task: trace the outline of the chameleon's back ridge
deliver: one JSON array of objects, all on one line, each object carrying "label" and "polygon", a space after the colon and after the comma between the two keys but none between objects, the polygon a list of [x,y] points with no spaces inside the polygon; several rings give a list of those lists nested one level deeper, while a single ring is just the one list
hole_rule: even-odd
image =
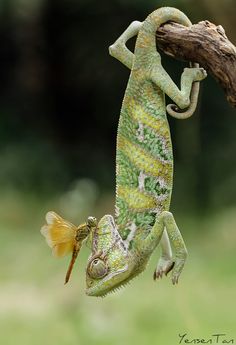
[{"label": "chameleon's back ridge", "polygon": [[[187,26],[191,25],[189,19],[180,11],[174,8],[165,7],[157,10],[150,14],[144,22],[134,21],[128,27],[109,49],[110,54],[131,70],[129,79],[122,105],[118,127],[116,150],[116,192],[115,217],[108,215],[103,216],[98,223],[95,217],[89,217],[87,222],[77,227],[66,221],[53,212],[49,212],[46,217],[47,225],[43,227],[41,231],[55,255],[60,256],[73,252],[65,282],[68,282],[75,260],[85,239],[91,248],[91,252],[86,269],[86,294],[90,296],[104,296],[109,293],[124,285],[144,270],[149,259],[158,244],[161,244],[161,255],[154,273],[155,280],[172,271],[171,276],[172,283],[176,284],[183,269],[188,254],[181,234],[177,226],[173,215],[169,210],[171,198],[173,179],[173,157],[170,131],[166,113],[180,119],[185,119],[192,115],[196,107],[198,92],[198,82],[206,78],[206,73],[203,69],[196,66],[192,68],[185,68],[181,76],[181,86],[179,90],[161,64],[161,58],[156,48],[156,30],[162,24],[168,21],[174,21]],[[126,41],[137,35],[134,54],[126,46]],[[170,105],[166,108],[165,98],[166,93],[175,103],[174,109],[183,110],[177,113]],[[173,258],[171,244],[176,253]]]}]

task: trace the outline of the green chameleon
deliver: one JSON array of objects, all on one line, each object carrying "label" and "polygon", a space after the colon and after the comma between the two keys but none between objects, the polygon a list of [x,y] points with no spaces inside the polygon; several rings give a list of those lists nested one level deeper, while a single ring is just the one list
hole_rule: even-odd
[{"label": "green chameleon", "polygon": [[[161,65],[161,58],[156,48],[156,31],[160,25],[168,21],[173,21],[189,27],[192,23],[182,12],[174,8],[163,7],[150,14],[144,22],[134,21],[109,49],[110,55],[119,60],[131,70],[129,79],[122,105],[117,136],[115,220],[111,215],[104,215],[98,223],[94,217],[89,217],[87,223],[76,227],[65,221],[53,212],[49,212],[46,217],[48,224],[40,230],[58,257],[72,251],[72,259],[66,281],[67,282],[75,259],[81,246],[82,241],[86,238],[92,249],[86,271],[86,294],[90,296],[104,296],[128,282],[144,270],[151,255],[160,242],[162,252],[154,274],[154,280],[171,271],[173,284],[177,283],[186,261],[187,251],[184,242],[173,215],[169,211],[172,190],[173,168],[173,160],[172,147],[169,127],[166,115],[166,110],[170,115],[180,119],[185,119],[192,115],[196,107],[199,88],[199,82],[206,77],[206,71],[195,64],[193,68],[185,68],[181,76],[181,89],[178,88]],[[137,34],[135,49],[133,54],[126,46],[126,41]],[[177,104],[165,106],[165,93]],[[173,258],[170,241],[175,252],[175,257]]]}]

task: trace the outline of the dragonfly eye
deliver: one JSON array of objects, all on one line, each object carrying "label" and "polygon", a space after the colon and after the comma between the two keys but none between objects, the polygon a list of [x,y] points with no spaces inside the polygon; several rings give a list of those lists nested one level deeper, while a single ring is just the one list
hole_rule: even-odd
[{"label": "dragonfly eye", "polygon": [[106,264],[103,260],[99,258],[95,258],[90,264],[88,267],[88,273],[91,278],[98,279],[102,278],[107,274],[108,270],[108,268]]},{"label": "dragonfly eye", "polygon": [[89,227],[93,227],[97,226],[97,219],[95,217],[89,216],[91,217],[88,217],[87,223]]}]

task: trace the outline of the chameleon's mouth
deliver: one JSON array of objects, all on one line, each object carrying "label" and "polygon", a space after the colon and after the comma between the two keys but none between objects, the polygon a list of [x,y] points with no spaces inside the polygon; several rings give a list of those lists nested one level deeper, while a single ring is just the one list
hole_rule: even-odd
[{"label": "chameleon's mouth", "polygon": [[109,293],[117,291],[117,290],[128,282],[129,278],[128,276],[123,274],[124,273],[129,270],[128,269],[128,265],[125,266],[125,267],[109,274],[104,278],[102,280],[95,283],[94,286],[87,288],[85,292],[87,296],[93,296],[104,297]]}]

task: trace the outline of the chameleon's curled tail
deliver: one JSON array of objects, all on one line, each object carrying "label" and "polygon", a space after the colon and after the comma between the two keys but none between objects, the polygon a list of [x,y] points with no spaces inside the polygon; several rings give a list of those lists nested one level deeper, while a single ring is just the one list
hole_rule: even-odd
[{"label": "chameleon's curled tail", "polygon": [[[144,48],[146,54],[148,54],[148,50],[151,53],[156,50],[156,32],[161,25],[167,22],[173,21],[188,27],[192,25],[191,21],[188,18],[184,13],[179,10],[175,8],[169,7],[163,7],[156,10],[149,15],[143,23],[142,27],[139,34],[138,41],[139,39],[138,46]],[[176,105],[172,104],[168,105],[166,109],[169,115],[179,119],[185,119],[191,116],[194,112],[196,108],[198,98],[199,90],[199,82],[194,82],[192,88],[190,99],[190,107],[183,111],[181,111]],[[189,63],[191,67],[199,67],[199,65],[195,63],[193,64]]]},{"label": "chameleon's curled tail", "polygon": [[141,30],[141,31],[145,32],[149,35],[153,34],[154,38],[157,30],[163,24],[170,21],[176,22],[183,25],[188,27],[192,25],[191,21],[188,18],[184,13],[179,10],[175,8],[169,7],[163,7],[154,11],[147,17],[143,23]]}]

